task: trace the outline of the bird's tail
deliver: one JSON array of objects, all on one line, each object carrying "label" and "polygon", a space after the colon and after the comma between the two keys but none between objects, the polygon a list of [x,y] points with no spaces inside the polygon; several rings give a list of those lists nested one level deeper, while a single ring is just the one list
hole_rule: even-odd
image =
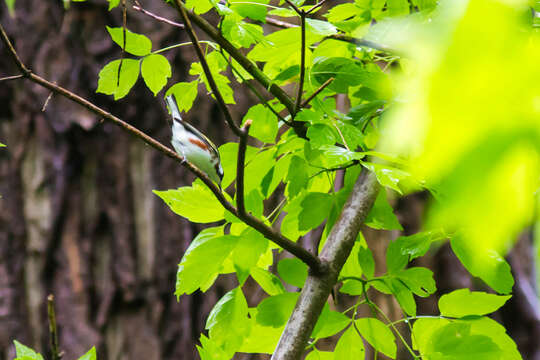
[{"label": "bird's tail", "polygon": [[167,106],[174,120],[175,119],[182,120],[178,106],[175,98],[173,94],[169,95],[165,98],[165,99]]}]

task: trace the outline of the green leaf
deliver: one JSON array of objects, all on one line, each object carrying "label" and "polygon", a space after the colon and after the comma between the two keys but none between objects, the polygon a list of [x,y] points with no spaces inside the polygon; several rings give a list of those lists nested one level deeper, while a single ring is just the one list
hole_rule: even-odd
[{"label": "green leaf", "polygon": [[120,0],[107,0],[109,1],[109,5],[108,9],[109,11],[116,7],[120,4]]},{"label": "green leaf", "polygon": [[[134,33],[126,29],[126,43],[125,50],[126,52],[136,56],[144,56],[150,54],[152,46],[151,40],[144,35]],[[116,28],[106,26],[107,30],[109,33],[113,41],[121,47],[123,47],[124,37],[124,32],[123,28],[119,27],[114,27]]]},{"label": "green leaf", "polygon": [[402,281],[405,286],[415,294],[422,297],[426,297],[432,294],[436,291],[436,286],[435,282],[433,278],[433,272],[427,268],[421,267],[413,267],[403,270],[402,270],[395,274],[396,278]]},{"label": "green leaf", "polygon": [[332,352],[320,351],[315,348],[306,356],[305,360],[334,360],[335,358],[334,353]]},{"label": "green leaf", "polygon": [[223,21],[222,30],[224,37],[239,47],[249,48],[253,44],[264,40],[262,27],[259,25],[247,23],[241,20],[241,18],[236,15],[225,16]]},{"label": "green leaf", "polygon": [[2,143],[0,143],[0,147],[6,147],[6,145]]},{"label": "green leaf", "polygon": [[489,337],[502,351],[501,359],[508,360],[523,360],[517,348],[516,344],[506,332],[505,328],[494,320],[487,317],[481,317],[483,318],[460,320],[460,321],[471,325],[471,333],[475,335],[481,335]]},{"label": "green leaf", "polygon": [[275,147],[265,151],[258,152],[252,159],[251,158],[245,168],[245,192],[249,193],[253,190],[257,190],[259,189],[264,178],[268,173],[275,165],[275,157],[276,151]]},{"label": "green leaf", "polygon": [[97,358],[97,356],[95,346],[93,346],[87,353],[80,357],[79,358],[78,360],[96,360]]},{"label": "green leaf", "polygon": [[14,343],[16,351],[16,355],[17,357],[13,360],[43,360],[43,356],[41,354],[36,352],[32,349],[15,340],[14,339]]},{"label": "green leaf", "polygon": [[[114,95],[114,99],[117,100],[126,96],[137,81],[139,75],[140,61],[132,59],[123,59],[119,75],[119,67],[121,60],[115,60],[108,63],[99,73],[98,87],[96,91],[98,93],[102,93],[108,95]],[[118,77],[120,81],[118,83]]]},{"label": "green leaf", "polygon": [[306,20],[306,30],[316,34],[326,36],[333,35],[337,33],[337,30],[335,26],[330,23],[325,21],[308,18]]},{"label": "green leaf", "polygon": [[387,0],[387,4],[388,12],[390,16],[396,16],[407,15],[409,12],[409,4],[408,0]]},{"label": "green leaf", "polygon": [[402,254],[409,255],[409,261],[422,256],[426,254],[430,247],[433,242],[443,240],[447,237],[443,231],[437,230],[433,230],[431,231],[419,232],[419,233],[408,236],[397,237],[396,242],[400,243],[399,244]]},{"label": "green leaf", "polygon": [[308,167],[307,162],[301,156],[294,155],[291,159],[286,179],[288,183],[287,192],[287,196],[291,198],[295,197],[299,192],[307,186],[309,178]]},{"label": "green leaf", "polygon": [[393,359],[396,359],[396,350],[397,350],[394,336],[390,329],[382,322],[375,318],[363,318],[355,320],[355,325],[364,339],[378,351]]},{"label": "green leaf", "polygon": [[331,145],[335,144],[336,140],[335,134],[333,129],[329,126],[325,124],[314,124],[308,128],[307,136],[310,140],[311,145],[317,149],[323,145]]},{"label": "green leaf", "polygon": [[272,296],[284,293],[285,289],[278,277],[266,270],[262,269],[258,267],[252,267],[250,273],[253,278],[261,287],[267,294]]},{"label": "green leaf", "polygon": [[471,325],[457,322],[448,324],[435,331],[427,347],[427,352],[437,354],[439,359],[466,360],[472,359],[485,360],[494,360],[501,359],[502,351],[489,337],[481,335],[471,335]]},{"label": "green leaf", "polygon": [[251,330],[244,340],[241,347],[238,351],[245,353],[261,353],[272,354],[276,347],[285,326],[280,327],[262,326],[254,320],[257,316],[256,309],[249,309],[251,318]]},{"label": "green leaf", "polygon": [[264,326],[280,327],[285,324],[291,315],[299,295],[299,293],[292,293],[289,292],[269,297],[260,302],[257,308],[256,322]]},{"label": "green leaf", "polygon": [[241,345],[244,338],[249,332],[248,321],[248,308],[247,303],[241,288],[237,287],[224,295],[213,308],[208,317],[205,328],[209,331],[209,335],[210,339],[225,348],[228,353],[233,353],[237,351]]},{"label": "green leaf", "polygon": [[444,295],[439,300],[439,308],[442,316],[459,318],[471,315],[485,315],[494,312],[504,305],[511,296],[501,296],[493,294],[489,294],[484,292],[471,292],[469,289],[463,288]]},{"label": "green leaf", "polygon": [[409,260],[408,256],[402,252],[401,246],[401,242],[399,238],[389,243],[386,252],[386,260],[387,270],[389,274],[397,272],[405,268]]},{"label": "green leaf", "polygon": [[342,335],[338,341],[334,351],[334,358],[342,360],[356,360],[365,359],[365,351],[362,339],[360,337],[354,328],[354,326],[350,326]]},{"label": "green leaf", "polygon": [[300,260],[296,258],[285,258],[279,261],[277,269],[279,274],[284,281],[290,284],[299,288],[303,287],[308,275],[308,269],[307,265]]},{"label": "green leaf", "polygon": [[450,244],[453,251],[467,270],[474,276],[481,278],[487,284],[497,292],[505,294],[510,293],[514,283],[514,281],[509,264],[496,251],[487,249],[482,249],[469,242],[462,236],[456,235],[451,238]]},{"label": "green leaf", "polygon": [[178,267],[175,296],[179,297],[184,294],[190,294],[199,288],[204,292],[210,287],[219,273],[225,260],[234,249],[238,240],[238,236],[228,235],[224,235],[214,228],[210,228],[202,231],[193,241],[184,255]]},{"label": "green leaf", "polygon": [[374,276],[375,268],[375,262],[371,250],[367,247],[359,246],[357,254],[359,264],[362,270],[362,273],[369,279]]},{"label": "green leaf", "polygon": [[229,359],[234,354],[229,354],[216,342],[212,340],[207,338],[203,333],[200,337],[201,346],[196,345],[196,347],[200,356],[201,360],[224,360]]},{"label": "green leaf", "polygon": [[8,11],[11,17],[13,17],[15,13],[15,0],[5,0],[6,5],[8,9]]},{"label": "green leaf", "polygon": [[207,187],[194,182],[192,186],[182,187],[175,190],[169,190],[163,191],[153,190],[153,193],[160,197],[171,209],[172,211],[181,216],[187,218],[192,222],[207,223],[219,221],[224,218],[224,208]]},{"label": "green leaf", "polygon": [[253,121],[249,133],[249,135],[258,139],[265,143],[274,143],[275,141],[278,130],[278,121],[277,116],[261,103],[250,108],[244,118],[244,124],[249,118]]},{"label": "green leaf", "polygon": [[207,12],[213,8],[213,3],[209,0],[186,0],[185,4],[187,8],[192,10],[197,14],[203,14]]},{"label": "green leaf", "polygon": [[[235,4],[236,1],[230,1],[230,8],[238,14],[243,17],[248,17],[251,19],[262,22],[266,22],[267,7],[263,5],[269,4],[269,0],[254,0],[249,4]],[[262,5],[256,5],[260,3]]]},{"label": "green leaf", "polygon": [[370,212],[369,212],[365,222],[365,225],[375,229],[394,230],[403,230],[403,229],[396,216],[393,211],[393,209],[388,202],[387,198],[386,189],[381,189]]},{"label": "green leaf", "polygon": [[385,282],[384,282],[394,295],[400,306],[407,315],[412,316],[416,316],[416,304],[413,295],[412,291],[399,279],[393,278],[385,279]]},{"label": "green leaf", "polygon": [[249,274],[251,269],[257,264],[261,255],[265,253],[268,247],[268,240],[261,234],[254,229],[248,228],[241,235],[238,241],[235,249],[233,253],[233,260],[237,274],[240,283],[243,284]]},{"label": "green leaf", "polygon": [[180,111],[188,111],[192,108],[193,104],[198,92],[197,89],[198,81],[193,81],[191,82],[180,82],[175,84],[168,89],[164,97],[166,97],[172,94],[174,95],[178,105]]},{"label": "green leaf", "polygon": [[327,193],[311,192],[301,201],[302,210],[299,215],[299,230],[306,230],[315,228],[323,222],[328,216],[333,204],[333,196]]},{"label": "green leaf", "polygon": [[375,173],[378,181],[382,186],[388,187],[395,190],[400,194],[404,194],[403,193],[399,186],[400,181],[410,177],[410,174],[402,170],[385,165],[366,162],[362,162],[362,165],[369,170]]},{"label": "green leaf", "polygon": [[159,54],[152,54],[145,57],[142,61],[141,74],[145,82],[148,87],[154,94],[155,97],[159,91],[166,85],[168,79],[172,74],[170,65],[167,59],[163,56]]},{"label": "green leaf", "polygon": [[326,303],[322,312],[312,332],[311,337],[317,339],[329,337],[334,335],[343,330],[347,325],[351,323],[351,319],[345,315],[339,312],[330,310],[328,305]]}]

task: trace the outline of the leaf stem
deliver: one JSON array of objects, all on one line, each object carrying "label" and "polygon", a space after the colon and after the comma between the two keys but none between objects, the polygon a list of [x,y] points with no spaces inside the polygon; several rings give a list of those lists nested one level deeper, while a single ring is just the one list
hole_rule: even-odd
[{"label": "leaf stem", "polygon": [[245,209],[244,190],[244,179],[245,157],[247,145],[247,140],[250,127],[252,123],[252,119],[248,119],[245,123],[241,130],[242,134],[240,138],[237,161],[236,196],[238,213],[244,216],[247,214]]},{"label": "leaf stem", "polygon": [[52,360],[59,360],[62,356],[59,350],[59,346],[57,328],[56,318],[54,306],[54,297],[51,293],[47,298],[47,309],[49,328],[50,344],[51,356]]},{"label": "leaf stem", "polygon": [[135,0],[136,5],[133,5],[133,9],[153,18],[161,22],[166,23],[173,26],[178,27],[183,29],[184,25],[165,18],[151,12],[143,8],[141,4],[140,4],[138,0]]},{"label": "leaf stem", "polygon": [[305,73],[305,68],[306,46],[306,14],[302,9],[300,13],[301,19],[301,55],[300,72],[300,76],[298,90],[296,100],[294,115],[300,110],[302,102],[303,87],[304,83]]}]

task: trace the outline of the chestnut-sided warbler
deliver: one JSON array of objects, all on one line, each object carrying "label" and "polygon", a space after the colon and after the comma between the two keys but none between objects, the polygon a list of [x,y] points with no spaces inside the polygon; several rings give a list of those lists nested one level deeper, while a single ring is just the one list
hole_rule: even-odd
[{"label": "chestnut-sided warbler", "polygon": [[165,100],[168,108],[172,116],[173,121],[172,126],[172,136],[171,143],[178,154],[207,174],[210,179],[220,185],[224,174],[221,164],[218,150],[214,144],[203,134],[194,127],[186,122],[182,119],[175,99],[173,95],[168,95]]}]

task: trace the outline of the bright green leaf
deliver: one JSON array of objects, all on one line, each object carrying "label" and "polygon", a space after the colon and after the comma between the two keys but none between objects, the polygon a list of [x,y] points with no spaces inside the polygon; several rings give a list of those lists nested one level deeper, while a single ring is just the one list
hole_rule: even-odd
[{"label": "bright green leaf", "polygon": [[395,274],[396,278],[402,281],[405,286],[415,294],[422,297],[426,297],[432,294],[436,291],[436,286],[435,282],[433,278],[433,272],[427,268],[419,267],[413,267],[403,270],[402,270]]},{"label": "bright green leaf", "polygon": [[208,317],[205,328],[209,331],[209,336],[211,340],[221,345],[229,352],[233,353],[237,351],[241,345],[244,338],[249,332],[248,321],[248,308],[246,300],[240,287],[237,287],[224,295],[213,308]]},{"label": "bright green leaf", "polygon": [[203,14],[207,12],[213,8],[213,5],[211,0],[186,0],[185,4],[187,8],[192,10],[197,14]]},{"label": "bright green leaf", "polygon": [[310,192],[303,200],[301,204],[302,210],[299,215],[299,230],[306,230],[314,228],[322,223],[328,216],[333,203],[333,195],[325,193]]},{"label": "bright green leaf", "polygon": [[142,59],[141,74],[145,82],[148,87],[154,94],[155,97],[159,91],[166,85],[168,79],[172,74],[170,65],[167,59],[163,56],[159,54],[152,54]]},{"label": "bright green leaf", "polygon": [[248,275],[251,269],[256,265],[260,258],[266,251],[268,247],[268,240],[261,234],[253,229],[247,228],[240,236],[233,254],[233,260],[239,281],[242,285]]},{"label": "bright green leaf", "polygon": [[330,23],[325,21],[308,18],[306,20],[306,27],[307,31],[309,31],[319,35],[327,36],[336,34],[337,30],[335,26]]},{"label": "bright green leaf", "polygon": [[335,134],[333,129],[327,125],[323,124],[314,124],[308,128],[307,135],[308,139],[310,139],[310,142],[313,147],[318,148],[324,145],[331,145],[335,144],[336,140]]},{"label": "bright green leaf", "polygon": [[386,190],[382,188],[377,197],[373,206],[368,214],[368,215],[364,224],[375,229],[394,230],[403,230],[403,229],[396,216],[393,211],[393,209],[388,202],[387,197]]},{"label": "bright green leaf", "polygon": [[236,4],[235,5],[236,1],[230,1],[230,8],[238,14],[243,17],[248,17],[253,20],[264,22],[266,21],[267,7],[263,5],[269,4],[269,0],[254,0],[249,4],[244,3]]},{"label": "bright green leaf", "polygon": [[271,326],[275,328],[284,325],[291,315],[299,295],[299,293],[292,293],[289,292],[277,295],[266,298],[258,304],[257,311],[256,322],[264,326]]},{"label": "bright green leaf", "polygon": [[311,337],[319,339],[320,338],[324,338],[332,336],[343,330],[347,325],[351,323],[351,319],[345,315],[339,312],[330,310],[328,305],[326,304],[312,332]]},{"label": "bright green leaf", "polygon": [[469,289],[463,288],[444,295],[439,300],[439,308],[442,316],[453,317],[459,318],[470,315],[485,315],[494,312],[506,303],[506,301],[512,296],[502,296],[480,292],[471,292]]},{"label": "bright green leaf", "polygon": [[253,267],[250,272],[250,273],[253,278],[261,287],[267,294],[272,296],[284,293],[285,289],[278,277],[266,270],[257,267]]},{"label": "bright green leaf", "polygon": [[119,67],[121,60],[114,60],[107,64],[99,73],[98,87],[96,92],[108,95],[114,95],[114,99],[117,100],[126,96],[137,81],[139,75],[140,61],[132,59],[123,59],[119,75]]},{"label": "bright green leaf", "polygon": [[436,330],[433,334],[427,348],[428,353],[438,353],[439,359],[466,360],[472,359],[485,360],[496,360],[501,359],[502,351],[489,337],[481,335],[471,335],[471,325],[457,322],[448,324]]},{"label": "bright green leaf", "polygon": [[361,268],[363,273],[368,279],[374,277],[375,267],[375,263],[373,255],[371,251],[368,247],[359,246],[357,254],[359,264]]},{"label": "bright green leaf", "polygon": [[13,360],[43,360],[43,356],[39,353],[36,352],[32,349],[24,345],[16,340],[14,340],[14,343],[16,351],[16,355],[17,357]]},{"label": "bright green leaf", "polygon": [[254,137],[266,143],[274,143],[275,141],[278,130],[278,121],[277,116],[261,103],[250,108],[246,115],[244,117],[244,123],[249,119],[253,120],[250,128],[249,135]]},{"label": "bright green leaf", "polygon": [[363,338],[378,351],[393,359],[396,359],[396,345],[395,338],[391,330],[381,321],[375,318],[362,318],[355,320],[355,324]]},{"label": "bright green leaf", "polygon": [[184,255],[178,267],[175,296],[179,297],[184,294],[190,294],[200,288],[203,292],[209,288],[219,273],[225,260],[234,249],[238,241],[238,237],[231,235],[223,235],[213,227],[202,231],[193,241]]},{"label": "bright green leaf", "polygon": [[356,360],[365,359],[365,351],[362,339],[360,337],[354,328],[354,326],[350,326],[342,335],[338,341],[334,351],[334,355],[336,359],[345,360]]},{"label": "bright green leaf", "polygon": [[206,223],[221,221],[224,217],[224,208],[215,197],[211,191],[205,186],[195,183],[192,186],[182,187],[175,190],[169,190],[163,191],[153,190],[153,193],[160,197],[171,209],[175,213],[188,219],[193,222]]},{"label": "bright green leaf", "polygon": [[[385,279],[385,283],[390,291],[394,295],[400,306],[407,315],[412,316],[416,316],[416,303],[412,291],[404,284],[402,280],[394,278]],[[376,286],[374,283],[374,287],[378,287],[379,283],[378,281]]]},{"label": "bright green leaf", "polygon": [[97,359],[97,355],[96,350],[94,345],[87,353],[80,357],[79,358],[78,360],[95,360]]},{"label": "bright green leaf", "polygon": [[[151,52],[152,44],[150,39],[144,35],[134,33],[127,29],[125,29],[126,35],[126,41],[125,50],[126,52],[136,56],[143,56],[147,55]],[[124,29],[120,27],[115,27],[115,28],[106,26],[109,33],[113,41],[121,47],[125,46],[124,45]]]},{"label": "bright green leaf", "polygon": [[284,281],[294,286],[301,288],[303,287],[308,275],[308,269],[307,265],[300,260],[296,258],[285,258],[280,260],[277,267],[279,274]]},{"label": "bright green leaf", "polygon": [[197,95],[197,89],[198,81],[193,81],[191,82],[180,82],[175,84],[168,89],[165,96],[174,95],[178,105],[180,111],[184,111],[186,112],[190,110]]}]

